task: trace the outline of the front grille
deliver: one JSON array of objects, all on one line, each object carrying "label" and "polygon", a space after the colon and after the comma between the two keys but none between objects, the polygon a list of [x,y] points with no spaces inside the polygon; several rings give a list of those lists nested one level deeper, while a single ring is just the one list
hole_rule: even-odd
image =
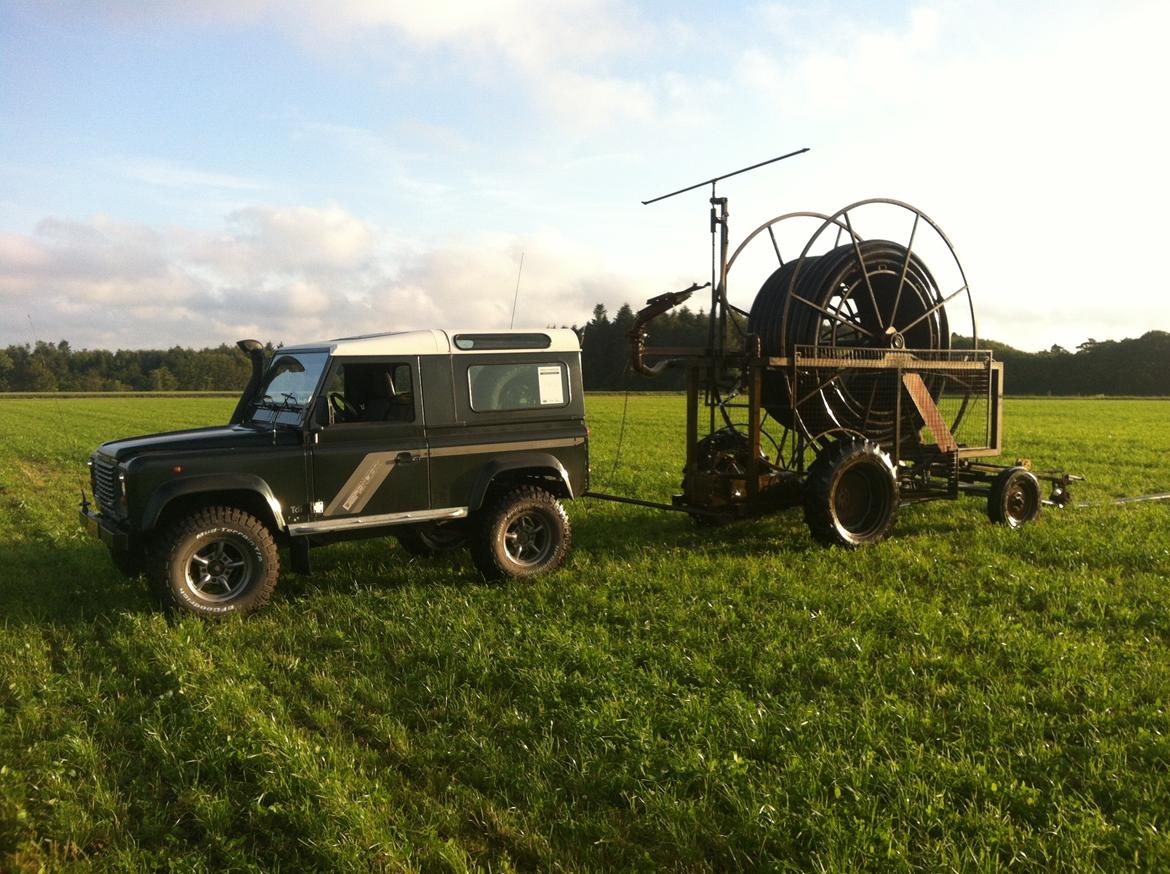
[{"label": "front grille", "polygon": [[95,455],[93,459],[93,479],[94,495],[99,507],[104,513],[112,515],[120,515],[118,500],[120,494],[116,463],[100,455]]}]

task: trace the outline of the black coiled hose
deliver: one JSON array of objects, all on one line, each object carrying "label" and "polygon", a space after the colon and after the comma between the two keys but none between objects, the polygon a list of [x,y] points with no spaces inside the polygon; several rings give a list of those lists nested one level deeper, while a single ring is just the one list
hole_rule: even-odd
[{"label": "black coiled hose", "polygon": [[[820,256],[808,256],[781,266],[764,282],[751,308],[747,330],[760,338],[765,356],[793,356],[798,349],[813,356],[851,355],[853,350],[950,349],[950,330],[938,286],[924,263],[900,244],[881,239],[843,244]],[[788,371],[766,371],[763,387],[763,406],[773,418],[788,427],[799,429],[811,438],[826,432],[853,431],[887,445],[893,440],[897,387],[895,371],[849,370],[824,386],[797,387],[794,398]]]}]

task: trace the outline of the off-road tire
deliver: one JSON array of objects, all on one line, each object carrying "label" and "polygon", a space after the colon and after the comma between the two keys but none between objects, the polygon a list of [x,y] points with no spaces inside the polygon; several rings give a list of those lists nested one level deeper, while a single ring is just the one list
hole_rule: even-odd
[{"label": "off-road tire", "polygon": [[[234,507],[212,506],[197,511],[171,526],[151,551],[151,579],[166,606],[212,619],[222,619],[233,614],[249,614],[265,606],[271,597],[279,576],[279,554],[272,534],[266,525],[251,514]],[[206,572],[206,580],[201,584],[202,576],[192,572],[196,567]]]},{"label": "off-road tire", "polygon": [[1035,475],[1025,468],[1016,466],[1002,471],[993,482],[989,490],[987,512],[989,518],[993,523],[1002,524],[1014,529],[1033,521],[1040,515],[1042,507],[1042,497],[1040,484]]},{"label": "off-road tire", "polygon": [[448,522],[435,522],[415,525],[401,526],[396,530],[396,537],[403,548],[414,557],[425,558],[435,558],[451,554],[467,546],[467,533],[463,524]]},{"label": "off-road tire", "polygon": [[825,545],[854,548],[879,542],[889,533],[894,523],[898,502],[898,486],[894,466],[889,456],[874,442],[847,438],[836,442],[821,453],[809,468],[804,495],[804,510],[805,520],[814,539]]},{"label": "off-road tire", "polygon": [[485,578],[491,580],[526,578],[555,570],[563,564],[571,547],[571,526],[561,502],[546,490],[535,486],[525,485],[514,488],[496,499],[481,512],[471,536],[471,555],[476,566]]}]

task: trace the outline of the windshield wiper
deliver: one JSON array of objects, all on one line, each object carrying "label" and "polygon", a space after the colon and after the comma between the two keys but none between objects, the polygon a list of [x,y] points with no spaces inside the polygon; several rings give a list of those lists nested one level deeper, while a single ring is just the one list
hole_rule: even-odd
[{"label": "windshield wiper", "polygon": [[288,393],[283,393],[283,400],[279,402],[270,395],[266,394],[254,403],[254,410],[251,420],[256,423],[256,412],[260,410],[272,410],[272,416],[265,426],[274,428],[279,424],[293,429],[298,426],[293,423],[283,423],[277,422],[277,417],[284,411],[301,412],[305,409],[304,405],[296,402],[295,395]]}]

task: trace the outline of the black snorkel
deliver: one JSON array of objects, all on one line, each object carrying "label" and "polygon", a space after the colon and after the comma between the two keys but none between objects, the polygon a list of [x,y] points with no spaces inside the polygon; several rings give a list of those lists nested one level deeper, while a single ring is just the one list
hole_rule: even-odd
[{"label": "black snorkel", "polygon": [[237,342],[237,347],[249,356],[251,363],[251,374],[238,403],[229,421],[231,425],[239,424],[243,419],[245,413],[250,406],[262,382],[265,368],[265,352],[263,344],[253,339],[245,339]]}]

